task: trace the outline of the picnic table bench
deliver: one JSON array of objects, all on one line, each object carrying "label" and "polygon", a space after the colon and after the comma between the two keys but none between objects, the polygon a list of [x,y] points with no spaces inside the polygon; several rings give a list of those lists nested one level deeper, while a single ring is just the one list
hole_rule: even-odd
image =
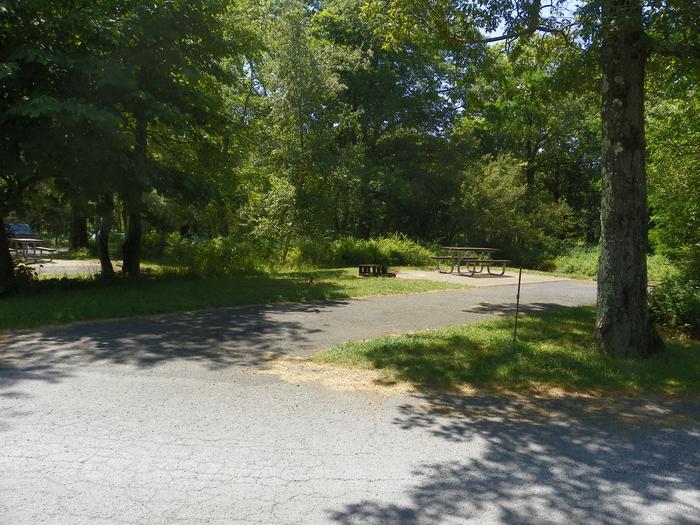
[{"label": "picnic table bench", "polygon": [[[501,250],[496,248],[474,247],[444,247],[450,255],[436,256],[431,257],[437,264],[437,268],[440,273],[453,273],[456,266],[458,275],[463,275],[461,267],[466,266],[468,275],[473,275],[483,272],[485,267],[488,274],[501,276],[504,275],[506,266],[511,261],[506,259],[494,259],[487,256]],[[449,270],[443,269],[440,262],[448,262],[450,266]],[[501,267],[501,273],[492,273],[491,267]]]}]

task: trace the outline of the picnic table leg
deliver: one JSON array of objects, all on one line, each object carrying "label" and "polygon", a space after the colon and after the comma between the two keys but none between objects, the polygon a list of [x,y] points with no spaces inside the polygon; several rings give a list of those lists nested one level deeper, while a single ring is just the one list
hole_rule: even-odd
[{"label": "picnic table leg", "polygon": [[474,273],[470,267],[471,264],[468,257],[460,257],[458,260],[458,274],[462,275],[461,267],[462,263],[466,263],[467,272],[471,275]]},{"label": "picnic table leg", "polygon": [[488,265],[487,268],[488,273],[492,275],[496,275],[500,276],[504,275],[506,267],[506,263],[498,263],[501,264],[501,272],[497,274],[491,272],[490,267],[492,265]]},{"label": "picnic table leg", "polygon": [[440,259],[436,259],[437,264],[437,268],[440,274],[441,273],[453,273],[454,269],[454,260],[452,261],[450,270],[448,271],[442,269],[440,263]]}]

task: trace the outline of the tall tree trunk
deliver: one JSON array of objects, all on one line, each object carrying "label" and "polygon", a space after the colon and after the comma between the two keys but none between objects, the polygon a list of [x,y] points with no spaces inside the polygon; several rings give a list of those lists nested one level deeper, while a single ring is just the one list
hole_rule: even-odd
[{"label": "tall tree trunk", "polygon": [[136,120],[135,127],[135,147],[134,151],[135,161],[135,182],[125,200],[125,204],[128,214],[127,236],[123,246],[123,272],[133,277],[140,275],[141,240],[142,234],[142,195],[146,177],[147,143],[147,120],[142,112],[138,112],[135,116]]},{"label": "tall tree trunk", "polygon": [[0,209],[0,292],[10,288],[14,280],[14,266],[9,247],[9,243],[3,219],[3,213]]},{"label": "tall tree trunk", "polygon": [[110,193],[106,193],[100,197],[98,205],[99,226],[97,236],[98,251],[101,268],[101,273],[103,277],[109,278],[114,276],[114,271],[109,252],[109,238],[111,231],[113,222],[114,206],[113,195]]},{"label": "tall tree trunk", "polygon": [[123,244],[123,264],[122,269],[124,273],[130,276],[135,277],[140,274],[141,241],[142,231],[141,205],[139,196],[138,202],[134,201],[127,203],[129,208],[127,229],[125,242]]},{"label": "tall tree trunk", "polygon": [[356,235],[361,238],[368,239],[371,237],[373,226],[373,217],[376,212],[374,202],[371,193],[371,188],[370,181],[371,175],[365,169],[361,175],[361,179],[359,189],[359,197],[360,205],[357,214],[357,218]]},{"label": "tall tree trunk", "polygon": [[292,233],[291,231],[286,234],[283,247],[283,251],[280,262],[281,265],[285,265],[287,260],[288,255],[291,245],[292,237]]},{"label": "tall tree trunk", "polygon": [[525,169],[527,192],[532,192],[534,188],[536,165],[535,161],[538,147],[537,143],[532,140],[531,135],[532,131],[531,130],[532,124],[531,119],[528,118],[526,122],[528,137],[527,137],[525,146],[526,152],[526,162]]},{"label": "tall tree trunk", "polygon": [[604,0],[601,57],[602,77],[602,181],[601,230],[597,304],[596,340],[609,354],[620,357],[632,357],[649,355],[662,348],[663,344],[650,323],[646,302],[647,280],[646,260],[648,216],[646,188],[644,122],[644,82],[646,53],[643,43],[642,11],[639,0]]},{"label": "tall tree trunk", "polygon": [[76,202],[73,202],[71,208],[70,245],[70,250],[77,250],[88,247],[87,218],[83,206]]}]

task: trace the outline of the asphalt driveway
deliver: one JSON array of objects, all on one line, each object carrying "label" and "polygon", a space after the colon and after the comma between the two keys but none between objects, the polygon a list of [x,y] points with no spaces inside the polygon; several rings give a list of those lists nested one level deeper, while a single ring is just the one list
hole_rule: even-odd
[{"label": "asphalt driveway", "polygon": [[[700,523],[700,412],[695,402],[626,401],[607,408],[592,400],[539,400],[482,396],[452,397],[419,394],[384,397],[369,393],[340,393],[313,383],[294,383],[261,373],[271,355],[303,355],[344,340],[483,319],[510,311],[515,293],[510,285],[491,288],[343,301],[218,310],[74,325],[37,331],[4,334],[0,340],[0,523],[468,523]],[[527,285],[522,296],[529,310],[593,302],[594,284],[567,282]]]}]

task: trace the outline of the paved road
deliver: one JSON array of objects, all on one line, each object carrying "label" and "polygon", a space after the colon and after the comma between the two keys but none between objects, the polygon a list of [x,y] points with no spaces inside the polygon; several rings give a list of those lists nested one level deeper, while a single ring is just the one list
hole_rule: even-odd
[{"label": "paved road", "polygon": [[[38,332],[24,332],[0,337],[0,344],[4,342],[5,356],[22,356],[26,363],[26,353],[39,357],[37,351],[51,348],[50,356],[41,353],[41,363],[72,360],[76,363],[102,361],[151,365],[176,358],[222,365],[257,363],[265,352],[302,356],[344,341],[483,320],[513,313],[515,305],[515,288],[511,286],[494,287],[398,296],[371,297],[349,300],[281,304],[259,307],[219,309],[90,323],[76,323],[67,327],[51,328]],[[572,306],[595,303],[595,283],[582,281],[561,281],[523,286],[521,296],[524,310],[533,312],[559,305]]]},{"label": "paved road", "polygon": [[[514,293],[508,286],[485,289],[323,303],[223,310],[94,323],[2,336],[0,348],[0,523],[423,523],[700,523],[700,414],[695,403],[635,403],[602,411],[590,401],[535,401],[477,396],[461,398],[335,392],[315,384],[294,384],[256,373],[266,366],[265,353],[300,355],[342,340],[479,319],[508,310]],[[523,297],[533,311],[556,303],[575,304],[591,302],[594,290],[589,283],[565,283],[526,286]]]}]

